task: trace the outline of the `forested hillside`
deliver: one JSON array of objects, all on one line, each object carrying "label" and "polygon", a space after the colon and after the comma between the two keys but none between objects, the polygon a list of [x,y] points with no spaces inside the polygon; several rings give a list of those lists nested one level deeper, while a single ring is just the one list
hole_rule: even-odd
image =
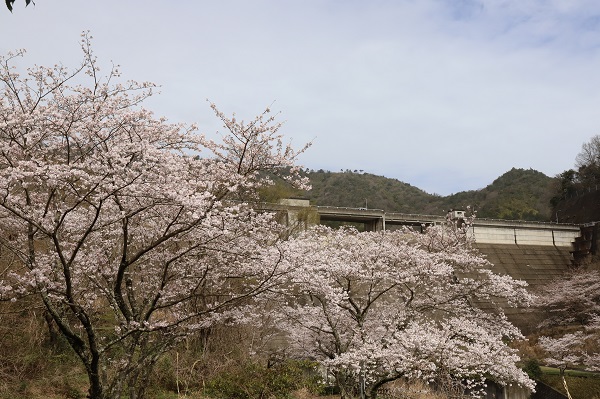
[{"label": "forested hillside", "polygon": [[543,221],[552,219],[550,200],[556,189],[556,179],[537,171],[513,168],[495,180],[488,186],[480,190],[461,192],[448,196],[433,195],[409,184],[397,180],[365,173],[350,172],[308,171],[307,175],[310,179],[312,189],[304,194],[314,205],[320,205],[380,209],[392,212],[431,214],[439,215],[451,208],[463,208],[469,205],[475,207],[479,217]]},{"label": "forested hillside", "polygon": [[409,184],[397,180],[365,173],[318,171],[308,173],[312,189],[307,193],[307,197],[316,205],[322,205],[348,207],[365,207],[375,209],[382,209],[390,211],[410,213],[424,210],[429,203],[439,198]]}]

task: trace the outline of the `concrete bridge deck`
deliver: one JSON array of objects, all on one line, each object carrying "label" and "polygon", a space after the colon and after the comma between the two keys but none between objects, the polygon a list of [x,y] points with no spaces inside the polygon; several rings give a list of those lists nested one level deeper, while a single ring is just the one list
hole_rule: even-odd
[{"label": "concrete bridge deck", "polygon": [[[530,245],[541,245],[563,247],[571,247],[576,238],[581,235],[581,225],[575,224],[511,220],[482,219],[476,218],[471,228],[476,243]],[[446,222],[446,216],[398,213],[375,209],[322,206],[309,206],[307,201],[297,200],[287,204],[268,204],[271,210],[286,211],[291,214],[308,210],[316,215],[316,223],[327,221],[350,222],[364,224],[366,230],[371,231],[384,230],[401,226],[409,226],[420,229],[424,226],[433,225]]]}]

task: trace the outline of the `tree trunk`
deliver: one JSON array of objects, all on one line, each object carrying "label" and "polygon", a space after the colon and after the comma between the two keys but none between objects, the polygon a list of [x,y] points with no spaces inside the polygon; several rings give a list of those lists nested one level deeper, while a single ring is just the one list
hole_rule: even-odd
[{"label": "tree trunk", "polygon": [[354,399],[356,396],[356,388],[354,379],[350,377],[343,371],[335,372],[335,377],[336,383],[340,390],[341,399]]},{"label": "tree trunk", "polygon": [[97,372],[88,371],[88,376],[90,384],[87,398],[91,399],[104,399],[103,388],[101,381]]},{"label": "tree trunk", "polygon": [[49,346],[53,348],[57,348],[59,343],[59,333],[53,319],[52,315],[46,310],[44,310],[44,317],[48,330],[48,338],[47,342]]}]

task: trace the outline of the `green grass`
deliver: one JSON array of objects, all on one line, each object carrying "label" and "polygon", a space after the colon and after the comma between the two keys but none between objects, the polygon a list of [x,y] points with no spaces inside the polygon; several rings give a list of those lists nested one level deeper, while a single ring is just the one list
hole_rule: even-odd
[{"label": "green grass", "polygon": [[[600,378],[600,373],[586,371],[580,370],[570,370],[566,369],[565,372],[565,377],[573,377],[596,378]],[[557,368],[542,366],[539,367],[544,375],[560,375],[560,370]]]},{"label": "green grass", "polygon": [[[579,370],[565,370],[565,378],[570,393],[573,398],[580,399],[600,399],[600,374],[596,373]],[[564,388],[562,379],[558,368],[547,367],[541,366],[542,374],[540,380],[560,392],[566,395],[566,391]]]}]

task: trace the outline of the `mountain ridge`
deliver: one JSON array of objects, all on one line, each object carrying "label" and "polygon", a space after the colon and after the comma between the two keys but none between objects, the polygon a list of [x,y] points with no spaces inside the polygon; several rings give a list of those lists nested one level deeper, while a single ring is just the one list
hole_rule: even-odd
[{"label": "mountain ridge", "polygon": [[482,189],[465,191],[445,196],[430,194],[419,188],[396,179],[365,173],[347,170],[342,172],[318,171],[308,170],[303,173],[309,178],[312,189],[299,195],[310,200],[315,205],[381,209],[391,212],[443,215],[449,209],[472,207],[478,212],[478,217],[543,221],[549,221],[553,218],[550,200],[556,191],[557,179],[532,169],[512,168]]}]

